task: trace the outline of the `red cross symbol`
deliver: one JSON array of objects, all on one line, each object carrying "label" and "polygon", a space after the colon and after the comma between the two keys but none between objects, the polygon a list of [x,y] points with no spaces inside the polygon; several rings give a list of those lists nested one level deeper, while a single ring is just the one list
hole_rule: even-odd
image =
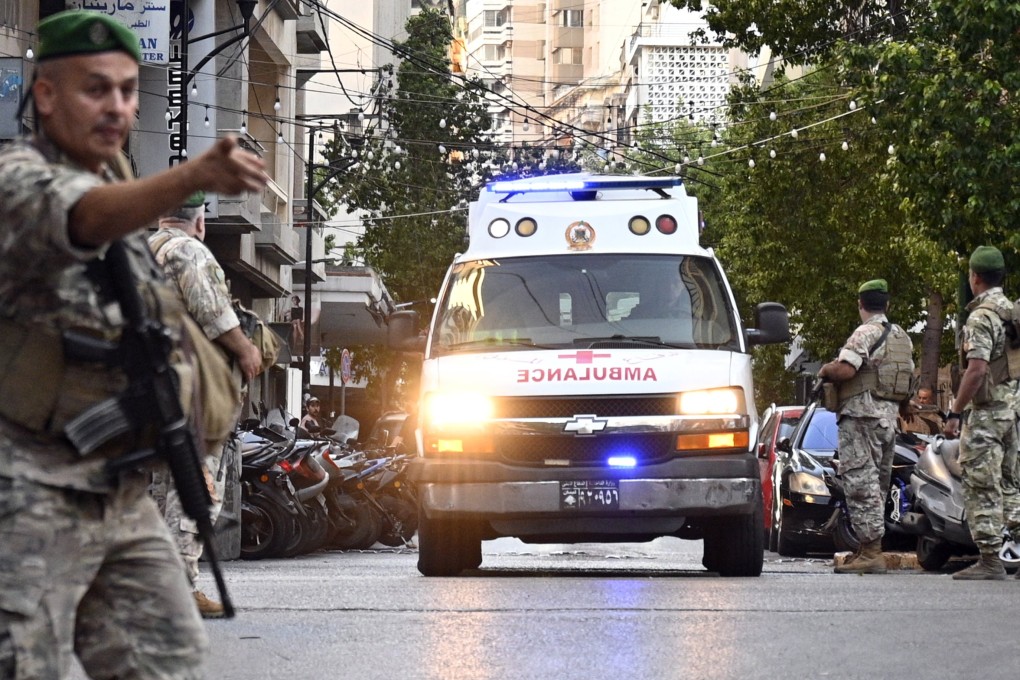
[{"label": "red cross symbol", "polygon": [[562,354],[558,355],[558,358],[574,358],[577,364],[592,364],[594,358],[607,358],[611,357],[611,353],[599,353],[597,354],[590,350],[580,350],[573,354]]}]

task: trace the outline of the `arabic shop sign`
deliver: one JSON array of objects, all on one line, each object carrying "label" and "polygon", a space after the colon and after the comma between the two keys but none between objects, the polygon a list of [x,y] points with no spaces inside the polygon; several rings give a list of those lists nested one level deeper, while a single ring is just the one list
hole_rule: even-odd
[{"label": "arabic shop sign", "polygon": [[111,16],[128,26],[138,35],[142,61],[151,64],[167,64],[170,58],[169,40],[170,32],[170,0],[67,0],[66,5],[67,9],[81,9],[98,12]]}]

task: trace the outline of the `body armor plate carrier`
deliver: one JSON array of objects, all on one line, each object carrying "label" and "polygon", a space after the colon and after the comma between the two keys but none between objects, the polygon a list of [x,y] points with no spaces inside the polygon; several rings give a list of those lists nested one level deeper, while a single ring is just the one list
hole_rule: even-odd
[{"label": "body armor plate carrier", "polygon": [[[838,400],[840,409],[850,397],[869,391],[875,398],[892,401],[902,401],[912,396],[915,385],[912,342],[901,328],[885,321],[883,334],[870,349],[868,361],[860,368],[852,379],[838,385]],[[885,356],[877,366],[871,361],[871,357],[883,343],[887,345]]]}]

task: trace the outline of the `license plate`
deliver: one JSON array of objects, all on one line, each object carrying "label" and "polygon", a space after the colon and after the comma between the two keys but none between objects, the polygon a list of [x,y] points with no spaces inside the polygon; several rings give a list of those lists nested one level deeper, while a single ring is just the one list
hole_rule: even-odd
[{"label": "license plate", "polygon": [[619,509],[619,485],[618,480],[577,480],[577,481],[560,481],[560,510],[612,510]]}]

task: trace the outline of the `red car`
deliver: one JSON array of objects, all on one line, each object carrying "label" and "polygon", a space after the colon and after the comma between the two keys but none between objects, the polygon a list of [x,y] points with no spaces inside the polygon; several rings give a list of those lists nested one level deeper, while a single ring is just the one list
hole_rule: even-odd
[{"label": "red car", "polygon": [[767,546],[772,524],[773,484],[773,469],[776,458],[776,445],[784,439],[788,439],[805,411],[804,406],[777,406],[773,403],[762,416],[762,425],[758,434],[757,452],[763,496],[764,518],[764,528]]}]

